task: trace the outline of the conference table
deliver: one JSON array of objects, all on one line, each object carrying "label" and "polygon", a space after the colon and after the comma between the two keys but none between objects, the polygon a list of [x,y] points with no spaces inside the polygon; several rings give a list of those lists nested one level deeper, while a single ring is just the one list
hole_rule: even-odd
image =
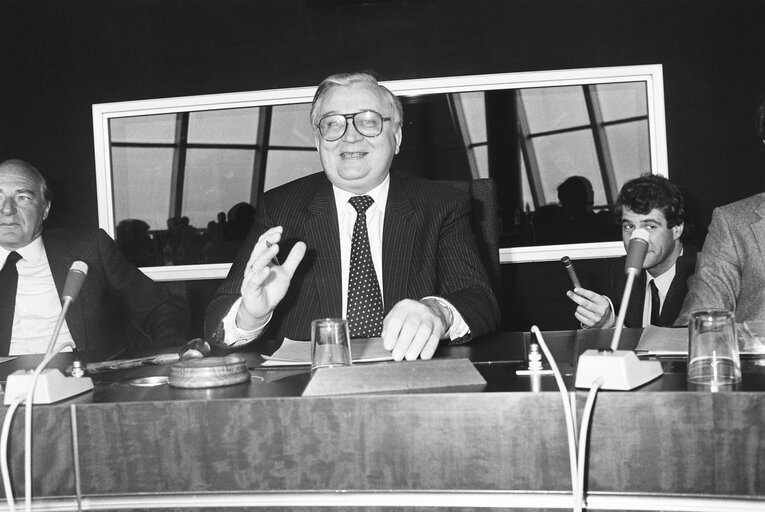
[{"label": "conference table", "polygon": [[[562,510],[574,508],[569,434],[562,400],[553,375],[524,375],[532,333],[494,333],[463,345],[440,346],[433,360],[467,359],[487,382],[481,391],[398,392],[301,397],[311,377],[309,367],[268,368],[263,359],[279,347],[276,341],[255,342],[242,351],[252,378],[243,384],[199,389],[181,389],[161,383],[170,365],[151,365],[93,375],[94,390],[57,403],[33,406],[32,471],[33,508],[37,510],[399,510]],[[689,388],[684,358],[664,358],[662,376],[632,391],[599,391],[592,408],[584,470],[586,510],[765,510],[765,359],[742,359],[743,379],[736,389],[718,392]],[[613,330],[548,331],[542,334],[561,371],[578,432],[589,390],[573,387],[578,356],[586,349],[608,347]],[[12,487],[18,503],[24,496],[23,405],[17,412],[10,431],[9,458]],[[2,384],[12,371],[35,367],[40,356],[25,356],[0,364]],[[634,349],[641,334],[640,329],[624,329],[619,349]],[[58,354],[50,365],[64,370],[71,365],[73,354]],[[82,353],[83,362],[137,355]]]}]

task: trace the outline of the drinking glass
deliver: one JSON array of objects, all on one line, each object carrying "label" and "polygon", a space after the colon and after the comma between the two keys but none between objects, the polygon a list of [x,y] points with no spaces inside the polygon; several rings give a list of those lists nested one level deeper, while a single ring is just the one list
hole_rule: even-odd
[{"label": "drinking glass", "polygon": [[731,311],[721,310],[695,311],[691,316],[689,324],[688,381],[694,384],[712,387],[713,391],[722,386],[738,383],[741,379],[741,369],[734,315]]},{"label": "drinking glass", "polygon": [[346,321],[339,318],[314,319],[311,324],[311,358],[312,364],[311,371],[312,375],[320,368],[328,368],[340,366],[350,366],[352,363],[350,345],[350,338]]}]

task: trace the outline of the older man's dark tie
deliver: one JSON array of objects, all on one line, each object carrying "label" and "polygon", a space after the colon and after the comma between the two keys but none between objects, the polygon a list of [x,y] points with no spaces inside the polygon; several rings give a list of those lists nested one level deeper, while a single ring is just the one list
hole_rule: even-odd
[{"label": "older man's dark tie", "polygon": [[658,290],[654,280],[652,279],[649,284],[651,295],[651,310],[650,321],[651,325],[659,326],[659,321],[661,305],[661,302]]},{"label": "older man's dark tie", "polygon": [[9,353],[12,330],[18,278],[18,274],[16,264],[21,257],[17,252],[11,251],[8,256],[3,267],[0,271],[0,356],[7,356]]},{"label": "older man's dark tie", "polygon": [[375,201],[369,196],[354,196],[349,201],[357,212],[357,216],[353,232],[348,290],[347,318],[349,325],[350,336],[354,338],[373,337],[380,336],[382,330],[383,312],[383,304],[378,281],[371,256],[366,219],[366,211]]}]

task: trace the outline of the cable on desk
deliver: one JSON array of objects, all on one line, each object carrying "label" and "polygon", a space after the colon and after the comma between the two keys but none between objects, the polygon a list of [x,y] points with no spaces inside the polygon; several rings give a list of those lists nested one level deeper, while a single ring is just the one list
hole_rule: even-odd
[{"label": "cable on desk", "polygon": [[9,473],[8,458],[8,440],[11,422],[16,410],[23,400],[22,395],[14,399],[6,412],[2,427],[0,434],[0,469],[2,473],[3,484],[7,503],[10,512],[15,512],[15,501]]},{"label": "cable on desk", "polygon": [[588,446],[587,439],[590,421],[596,396],[600,387],[603,385],[604,377],[598,377],[591,385],[583,411],[582,420],[578,441],[578,491],[580,498],[580,502],[584,504],[584,487],[587,446]]},{"label": "cable on desk", "polygon": [[531,327],[531,331],[536,337],[553,371],[563,404],[567,430],[569,451],[569,456],[573,501],[573,510],[576,512],[581,512],[583,500],[578,488],[577,443],[576,432],[574,424],[574,418],[566,387],[559,369],[554,359],[545,342],[541,332],[538,327],[535,325]]},{"label": "cable on desk", "polygon": [[44,358],[35,370],[31,384],[26,396],[25,407],[25,476],[24,480],[25,484],[25,507],[27,512],[31,512],[32,486],[32,466],[31,462],[32,440],[32,411],[34,403],[34,394],[39,376],[53,358],[63,349],[69,347],[73,348],[75,346],[73,342],[67,341],[53,348],[49,345]]}]

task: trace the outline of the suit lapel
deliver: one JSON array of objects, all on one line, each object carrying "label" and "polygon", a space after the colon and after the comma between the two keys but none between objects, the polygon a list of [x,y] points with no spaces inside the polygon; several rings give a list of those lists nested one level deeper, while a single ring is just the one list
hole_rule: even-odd
[{"label": "suit lapel", "polygon": [[695,270],[695,251],[686,248],[684,254],[676,260],[675,275],[673,279],[663,303],[659,321],[661,326],[671,327],[678,316],[684,299],[687,293],[687,281],[689,277]]},{"label": "suit lapel", "polygon": [[332,317],[340,317],[342,313],[342,286],[341,265],[338,220],[332,187],[330,182],[325,180],[318,189],[307,208],[311,215],[304,225],[305,233],[305,242],[315,256],[315,271],[313,277],[316,294],[320,305],[320,310],[329,312]]},{"label": "suit lapel", "polygon": [[401,181],[391,176],[390,185],[385,213],[382,254],[383,258],[383,273],[384,305],[386,312],[390,310],[394,304],[407,296],[407,286],[411,265],[412,249],[416,232],[410,220],[415,211]]},{"label": "suit lapel", "polygon": [[754,221],[751,225],[752,230],[757,242],[761,255],[765,255],[765,196],[761,196],[763,198],[755,213],[759,218],[758,220]]}]

